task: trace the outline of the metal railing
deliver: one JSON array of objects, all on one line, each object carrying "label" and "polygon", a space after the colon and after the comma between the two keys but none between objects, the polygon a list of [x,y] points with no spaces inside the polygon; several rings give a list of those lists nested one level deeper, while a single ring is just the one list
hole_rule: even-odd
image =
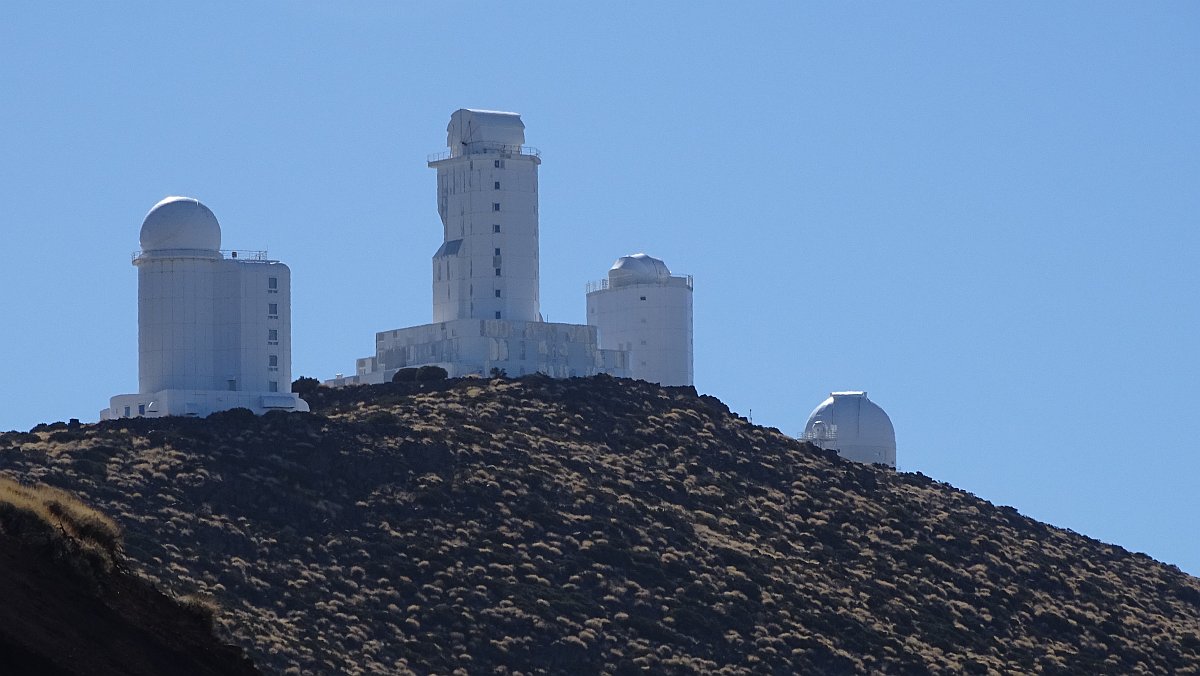
[{"label": "metal railing", "polygon": [[455,157],[461,157],[477,155],[526,156],[540,158],[540,151],[536,148],[530,146],[489,142],[474,142],[465,144],[464,150],[456,156],[452,149],[428,155],[426,160],[430,163],[441,161]]},{"label": "metal railing", "polygon": [[[609,279],[604,278],[599,280],[587,282],[585,286],[585,293],[590,293],[611,288]],[[679,276],[673,275],[665,279],[672,280],[685,280],[685,284],[688,289],[693,289],[693,275]],[[646,284],[640,284],[636,282],[622,286],[660,286],[661,284],[654,283]]]},{"label": "metal railing", "polygon": [[[268,251],[242,250],[218,250],[222,258],[250,262],[259,262],[263,263],[276,262],[268,258]],[[152,253],[161,254],[180,254],[186,257],[190,253],[193,257],[197,251],[201,252],[201,257],[209,257],[212,252],[208,250],[186,249],[169,249],[165,250],[146,251],[136,250],[131,253],[131,259],[136,260],[146,254]]]}]

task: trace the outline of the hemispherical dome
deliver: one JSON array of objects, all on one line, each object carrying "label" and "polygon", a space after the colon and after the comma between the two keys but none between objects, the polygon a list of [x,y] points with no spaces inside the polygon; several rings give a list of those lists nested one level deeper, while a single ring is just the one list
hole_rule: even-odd
[{"label": "hemispherical dome", "polygon": [[847,392],[834,392],[811,413],[805,428],[804,438],[822,448],[836,451],[844,458],[858,462],[887,464],[894,467],[896,463],[896,445],[894,427],[883,409],[868,399],[865,392],[851,391]]},{"label": "hemispherical dome", "polygon": [[155,205],[146,216],[141,227],[140,242],[143,251],[177,250],[202,250],[215,251],[221,248],[221,230],[215,215],[204,205],[194,198],[172,196],[164,199]]},{"label": "hemispherical dome", "polygon": [[610,283],[621,283],[625,284],[642,283],[654,283],[670,277],[670,271],[662,260],[649,256],[643,252],[619,258],[610,269],[608,274]]}]

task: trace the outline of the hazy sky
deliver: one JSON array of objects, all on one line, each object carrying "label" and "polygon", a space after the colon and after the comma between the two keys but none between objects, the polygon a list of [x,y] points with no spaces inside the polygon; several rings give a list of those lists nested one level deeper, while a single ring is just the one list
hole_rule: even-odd
[{"label": "hazy sky", "polygon": [[797,435],[811,410],[832,390],[863,389],[894,418],[901,470],[921,472],[1023,513],[1200,572],[1198,418],[1200,139],[1200,5],[1193,3],[591,3],[21,2],[0,6],[0,230],[8,239],[0,279],[0,430],[75,417],[93,421],[112,394],[137,391],[136,272],[130,264],[143,214],[166,194],[197,196],[218,215],[227,248],[266,249],[293,268],[294,374],[329,378],[374,351],[374,333],[430,321],[430,259],[442,237],[427,154],[443,150],[449,113],[462,106],[522,112],[529,144],[541,149],[542,310],[549,320],[583,322],[585,282],[602,277],[617,256],[644,250],[695,279],[695,385],[762,423]]}]

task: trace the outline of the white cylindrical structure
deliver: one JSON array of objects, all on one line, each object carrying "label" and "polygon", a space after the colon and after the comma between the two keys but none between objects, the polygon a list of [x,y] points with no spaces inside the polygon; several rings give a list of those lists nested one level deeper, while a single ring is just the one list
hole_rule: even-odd
[{"label": "white cylindrical structure", "polygon": [[857,462],[872,464],[877,463],[896,467],[896,444],[894,428],[890,419],[880,406],[869,400],[863,391],[834,392],[811,413],[805,427],[804,439],[824,449],[837,451],[841,457]]},{"label": "white cylindrical structure", "polygon": [[212,212],[197,200],[184,197],[168,197],[154,206],[143,220],[140,237],[142,251],[133,261],[138,270],[139,392],[150,393],[172,389],[193,390],[210,389],[213,384],[214,318],[213,300],[217,269],[222,259],[220,252],[221,236],[220,226]]},{"label": "white cylindrical structure", "polygon": [[500,319],[524,321],[541,321],[539,298],[538,168],[540,161],[537,152],[524,146],[524,126],[518,114],[461,109],[453,113],[447,129],[449,152],[431,160],[428,165],[438,170],[438,210],[444,227],[444,242],[433,257],[433,322],[444,322],[459,319]]},{"label": "white cylindrical structure", "polygon": [[619,258],[609,271],[607,280],[590,285],[586,298],[588,324],[598,327],[600,348],[608,350],[623,350],[629,354],[629,370],[631,377],[670,386],[693,385],[693,284],[690,276],[673,276],[663,261],[642,253]]}]

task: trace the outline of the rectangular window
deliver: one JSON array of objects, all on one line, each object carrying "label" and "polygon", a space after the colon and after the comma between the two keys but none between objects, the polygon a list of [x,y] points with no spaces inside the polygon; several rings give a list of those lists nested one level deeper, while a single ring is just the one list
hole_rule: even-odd
[{"label": "rectangular window", "polygon": [[138,415],[144,415],[145,413],[145,405],[143,404],[139,404],[138,407]]},{"label": "rectangular window", "polygon": [[499,311],[495,311],[494,315],[496,320],[501,318],[501,312]]},{"label": "rectangular window", "polygon": [[235,379],[227,380],[228,391],[237,391],[237,382]]},{"label": "rectangular window", "polygon": [[494,190],[500,190],[500,183],[499,181],[495,181],[494,184]]},{"label": "rectangular window", "polygon": [[130,417],[131,413],[131,410],[129,406],[125,406],[124,409],[124,417]]},{"label": "rectangular window", "polygon": [[494,249],[494,255],[499,256],[501,255],[501,251],[499,247],[498,247]]},{"label": "rectangular window", "polygon": [[269,329],[268,336],[268,341],[278,341],[278,329]]},{"label": "rectangular window", "polygon": [[494,212],[498,212],[502,209],[500,203],[493,203],[493,210]]},{"label": "rectangular window", "polygon": [[495,292],[495,297],[500,298],[501,296],[501,291],[498,289],[496,289]]},{"label": "rectangular window", "polygon": [[268,289],[273,290],[277,290],[278,286],[278,278],[274,277],[270,277],[268,280]]},{"label": "rectangular window", "polygon": [[269,367],[278,367],[278,355],[269,355]]},{"label": "rectangular window", "polygon": [[646,301],[647,299],[647,297],[645,296],[641,296],[640,299],[642,301]]},{"label": "rectangular window", "polygon": [[271,316],[278,316],[278,303],[269,303],[268,310],[268,314]]},{"label": "rectangular window", "polygon": [[278,385],[278,381],[269,381],[269,392],[279,392]]},{"label": "rectangular window", "polygon": [[500,233],[501,231],[501,226],[498,224],[494,224],[493,227],[493,232],[496,233]]},{"label": "rectangular window", "polygon": [[496,159],[498,160],[494,160],[494,167],[497,168],[504,168],[504,161],[502,160]]},{"label": "rectangular window", "polygon": [[501,277],[501,268],[496,268],[495,271],[495,276],[499,277],[500,275]]}]

